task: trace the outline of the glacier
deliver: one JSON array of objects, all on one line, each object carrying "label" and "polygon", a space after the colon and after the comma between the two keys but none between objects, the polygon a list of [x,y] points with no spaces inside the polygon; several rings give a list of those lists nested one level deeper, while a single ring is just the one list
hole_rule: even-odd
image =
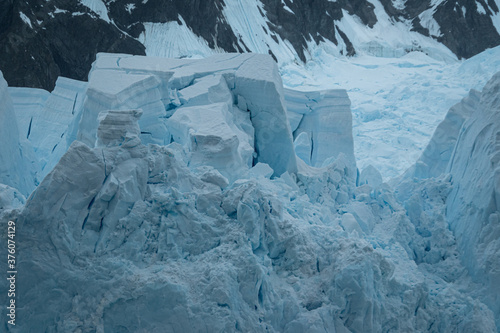
[{"label": "glacier", "polygon": [[100,53],[93,64],[88,83],[60,78],[53,92],[8,87],[0,77],[2,134],[0,181],[0,223],[5,230],[7,221],[16,220],[18,231],[18,325],[5,330],[64,332],[407,332],[499,332],[500,318],[498,279],[500,270],[499,178],[500,74],[495,75],[481,90],[473,90],[460,103],[451,108],[417,162],[405,174],[386,183],[375,166],[358,167],[354,147],[353,122],[350,97],[342,88],[303,92],[284,87],[278,68],[269,55],[221,54],[202,59],[171,59]]}]

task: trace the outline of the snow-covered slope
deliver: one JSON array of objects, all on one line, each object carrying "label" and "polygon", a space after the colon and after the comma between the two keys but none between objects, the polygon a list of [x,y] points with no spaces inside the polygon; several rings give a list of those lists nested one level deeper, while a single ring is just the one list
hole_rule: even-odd
[{"label": "snow-covered slope", "polygon": [[[355,168],[352,132],[344,127],[350,126],[349,101],[344,90],[330,90],[304,93],[283,88],[277,66],[270,56],[226,54],[199,60],[147,58],[115,54],[100,54],[93,67],[79,118],[73,116],[67,128],[84,141],[71,141],[68,149],[25,202],[12,187],[0,186],[1,200],[9,204],[0,209],[0,224],[12,219],[17,222],[18,264],[17,296],[18,330],[83,331],[211,332],[215,331],[296,332],[376,332],[381,331],[498,332],[499,319],[497,279],[498,245],[497,176],[498,74],[483,90],[478,107],[471,112],[456,140],[448,175],[427,179],[405,178],[393,189],[370,167],[358,177]],[[148,116],[163,127],[164,142],[147,142]],[[146,101],[164,107],[160,118]],[[322,134],[334,130],[335,144],[323,138]]]}]

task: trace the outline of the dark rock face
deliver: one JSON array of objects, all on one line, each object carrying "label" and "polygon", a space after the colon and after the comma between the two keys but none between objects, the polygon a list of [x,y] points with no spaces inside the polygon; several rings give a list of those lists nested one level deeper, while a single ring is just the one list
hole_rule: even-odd
[{"label": "dark rock face", "polygon": [[12,20],[13,12],[13,0],[5,0],[1,2],[0,3],[0,34],[4,32],[10,25]]},{"label": "dark rock face", "polygon": [[[443,1],[435,6],[433,17],[440,27],[441,36],[435,38],[447,47],[460,58],[469,58],[489,48],[500,45],[500,36],[493,24],[491,16],[499,12],[499,9],[494,0],[457,0],[453,1]],[[413,30],[429,37],[429,31],[422,26],[419,15],[424,11],[432,8],[430,0],[408,0],[405,4],[404,10],[395,9],[391,0],[381,0],[385,10],[388,14],[396,20],[406,19],[411,21],[413,26]],[[478,2],[482,8],[478,8]]]},{"label": "dark rock face", "polygon": [[340,35],[347,47],[347,55],[354,55],[355,51],[347,37],[334,23],[334,20],[340,20],[343,16],[342,9],[346,9],[349,14],[354,14],[358,15],[364,24],[371,27],[378,21],[373,11],[374,6],[365,0],[346,1],[346,0],[334,2],[323,0],[301,1],[294,1],[286,0],[284,4],[294,12],[286,10],[281,0],[264,0],[263,2],[267,17],[271,23],[268,25],[271,31],[280,35],[284,40],[288,40],[293,46],[302,61],[305,61],[304,49],[306,48],[306,42],[312,39],[317,43],[325,39],[327,39],[338,45],[338,41],[336,36],[336,32]]},{"label": "dark rock face", "polygon": [[[10,0],[0,5],[0,66],[5,78],[10,86],[21,86],[43,88],[51,91],[59,75],[81,80],[86,80],[88,72],[97,52],[119,52],[145,55],[145,49],[143,45],[134,39],[124,34],[112,25],[99,19],[86,7],[81,5],[76,1],[53,0],[49,1],[31,0],[26,1]],[[2,7],[7,7],[5,12]],[[11,14],[1,15],[8,12]],[[24,14],[25,20],[21,19]]]},{"label": "dark rock face", "polygon": [[[205,39],[210,47],[230,52],[246,52],[250,51],[240,37],[235,35],[224,14],[225,0],[103,0],[112,23],[100,19],[97,14],[81,4],[79,0],[2,0],[0,4],[0,69],[11,86],[39,87],[51,90],[59,75],[84,81],[97,52],[115,52],[145,55],[145,48],[137,39],[144,30],[143,22],[163,23],[173,21],[181,22],[180,17],[195,34]],[[500,44],[500,37],[490,17],[500,11],[494,0],[464,0],[444,1],[433,5],[430,0],[407,0],[403,7],[395,5],[393,0],[379,0],[387,13],[394,21],[408,21],[412,23],[412,30],[436,39],[445,45],[460,58],[468,58],[486,49]],[[373,27],[377,22],[373,4],[367,0],[260,0],[263,6],[262,14],[268,22],[263,33],[267,33],[277,42],[277,36],[291,43],[301,61],[306,61],[307,42],[329,40],[336,44],[344,43],[346,55],[354,55],[356,51],[348,36],[334,23],[343,18],[343,11],[356,16],[368,27]],[[441,36],[430,36],[429,30],[422,25],[419,15],[428,9],[433,9],[433,17],[440,26]],[[268,51],[276,59],[275,55]]]},{"label": "dark rock face", "polygon": [[[494,27],[491,19],[491,15],[500,12],[494,1],[489,1],[479,0],[475,1],[465,0],[459,0],[457,1],[443,2],[436,10],[434,17],[441,27],[442,37],[437,39],[445,45],[460,58],[468,58],[488,48],[496,46],[500,44],[500,36]],[[477,8],[479,2],[486,13],[481,13],[481,8]]]}]

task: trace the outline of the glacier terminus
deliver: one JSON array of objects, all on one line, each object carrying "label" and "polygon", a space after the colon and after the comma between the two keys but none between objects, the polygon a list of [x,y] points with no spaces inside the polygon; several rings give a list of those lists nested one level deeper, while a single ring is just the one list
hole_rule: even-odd
[{"label": "glacier terminus", "polygon": [[[500,73],[493,75],[483,87],[473,89],[448,111],[419,158],[405,172],[389,180],[374,165],[357,166],[350,93],[341,88],[300,91],[284,83],[277,64],[270,55],[225,53],[198,59],[178,59],[99,52],[85,82],[59,76],[51,93],[41,89],[9,87],[0,75],[0,226],[3,234],[9,220],[17,224],[16,325],[1,326],[5,332],[478,332],[500,332]],[[0,290],[8,290],[8,280],[1,278]],[[0,265],[7,272],[5,260]]]}]

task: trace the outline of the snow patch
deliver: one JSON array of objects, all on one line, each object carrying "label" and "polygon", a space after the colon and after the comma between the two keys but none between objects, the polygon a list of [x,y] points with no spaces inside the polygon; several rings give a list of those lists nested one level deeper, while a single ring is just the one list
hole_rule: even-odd
[{"label": "snow patch", "polygon": [[[422,35],[411,30],[411,22],[407,21],[399,22],[394,22],[385,11],[381,3],[377,0],[373,0],[372,3],[375,7],[375,13],[377,17],[377,22],[372,29],[364,25],[359,18],[354,15],[350,15],[347,11],[343,10],[343,18],[335,24],[347,35],[358,54],[364,54],[382,57],[401,57],[409,52],[416,51],[421,51],[438,60],[452,61],[457,58],[451,51],[442,44],[431,38]],[[428,24],[432,29],[432,33],[438,33],[438,27],[431,19],[433,15],[427,14],[426,18]]]},{"label": "snow patch", "polygon": [[128,3],[125,7],[125,8],[129,13],[130,15],[135,8],[136,8],[135,5],[136,4],[131,3],[129,5]]},{"label": "snow patch", "polygon": [[429,34],[435,37],[439,37],[443,34],[441,34],[440,27],[436,20],[435,20],[433,16],[435,11],[432,7],[419,15],[421,25],[429,30]]},{"label": "snow patch", "polygon": [[291,13],[295,15],[295,13],[288,7],[284,1],[285,0],[281,0],[281,2],[283,6],[284,9]]},{"label": "snow patch", "polygon": [[24,13],[21,12],[19,13],[22,20],[28,25],[29,25],[30,28],[33,29],[31,21]]},{"label": "snow patch", "polygon": [[392,3],[394,7],[395,8],[399,10],[403,10],[405,7],[407,0],[392,0]]},{"label": "snow patch", "polygon": [[202,58],[217,53],[217,50],[212,50],[204,39],[194,34],[192,30],[188,27],[182,17],[179,15],[180,24],[176,21],[164,23],[144,23],[145,31],[140,35],[138,39],[146,48],[146,54],[149,56],[172,58]]},{"label": "snow patch", "polygon": [[491,18],[492,22],[498,33],[500,34],[500,11],[495,13],[491,16]]},{"label": "snow patch", "polygon": [[[287,63],[299,58],[291,44],[287,41],[283,41],[279,35],[275,35],[271,32],[268,34],[263,34],[260,32],[264,29],[268,30],[268,22],[267,18],[262,16],[261,12],[264,13],[264,5],[258,0],[236,0],[234,1],[228,1],[224,6],[223,13],[228,23],[231,27],[234,33],[238,38],[239,45],[242,50],[248,49],[252,52],[266,54],[271,50],[280,63]],[[276,42],[272,36],[278,40]]]},{"label": "snow patch", "polygon": [[109,23],[110,23],[110,20],[108,14],[108,10],[105,4],[102,0],[80,0],[81,4],[87,7],[92,11],[96,13],[101,19]]},{"label": "snow patch", "polygon": [[486,15],[487,13],[485,9],[481,3],[477,1],[475,2],[476,4],[477,12],[480,14]]},{"label": "snow patch", "polygon": [[64,10],[57,7],[55,7],[55,9],[53,13],[55,14],[64,13],[69,13],[69,11],[68,10]]}]

